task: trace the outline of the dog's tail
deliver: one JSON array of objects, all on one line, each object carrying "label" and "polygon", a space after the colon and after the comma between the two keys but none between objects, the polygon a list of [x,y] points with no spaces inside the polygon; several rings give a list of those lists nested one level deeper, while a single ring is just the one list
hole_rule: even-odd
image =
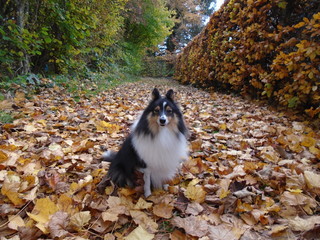
[{"label": "dog's tail", "polygon": [[126,187],[124,186],[134,187],[132,168],[129,167],[130,164],[125,164],[128,166],[126,166],[120,161],[119,160],[119,155],[117,159],[117,156],[118,152],[117,152],[109,150],[105,152],[104,152],[102,156],[102,161],[110,162],[111,164],[109,167],[109,169],[106,177],[112,181],[115,184],[120,187]]},{"label": "dog's tail", "polygon": [[102,161],[111,162],[114,160],[117,153],[118,152],[116,152],[109,150],[105,152],[102,154]]},{"label": "dog's tail", "polygon": [[131,188],[135,187],[134,186],[133,174],[132,172],[128,172],[128,169],[122,165],[118,163],[111,163],[107,176],[111,179],[113,183],[114,183],[119,187],[123,187],[127,186]]}]

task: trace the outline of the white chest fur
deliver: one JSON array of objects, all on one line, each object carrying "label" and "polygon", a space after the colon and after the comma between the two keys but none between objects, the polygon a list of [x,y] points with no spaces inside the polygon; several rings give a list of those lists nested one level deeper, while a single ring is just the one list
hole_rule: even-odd
[{"label": "white chest fur", "polygon": [[154,137],[147,135],[133,135],[132,141],[133,145],[137,152],[139,156],[143,159],[147,166],[146,170],[150,175],[151,181],[154,188],[161,188],[164,181],[169,180],[173,178],[181,162],[187,158],[188,152],[187,146],[187,142],[183,134],[179,133],[178,137],[174,132],[170,131],[167,127],[163,127],[158,134]]}]

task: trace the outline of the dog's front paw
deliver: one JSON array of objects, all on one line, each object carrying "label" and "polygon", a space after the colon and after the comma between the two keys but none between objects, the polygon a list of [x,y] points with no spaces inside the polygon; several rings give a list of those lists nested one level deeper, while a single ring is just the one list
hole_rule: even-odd
[{"label": "dog's front paw", "polygon": [[144,194],[145,198],[149,197],[151,194],[151,190],[147,190],[147,192],[145,189]]},{"label": "dog's front paw", "polygon": [[163,189],[166,191],[168,191],[169,187],[169,184],[163,184]]}]

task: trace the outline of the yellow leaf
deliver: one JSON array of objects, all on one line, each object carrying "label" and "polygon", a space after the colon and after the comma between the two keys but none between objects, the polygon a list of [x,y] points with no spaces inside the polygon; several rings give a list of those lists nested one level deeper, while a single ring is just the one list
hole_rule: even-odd
[{"label": "yellow leaf", "polygon": [[147,202],[142,198],[139,198],[139,199],[135,206],[134,207],[135,210],[148,209],[152,207],[153,203]]},{"label": "yellow leaf", "polygon": [[230,192],[229,190],[221,189],[219,196],[220,199],[222,199],[228,196]]},{"label": "yellow leaf", "polygon": [[140,239],[147,240],[151,240],[153,239],[155,235],[147,232],[144,228],[139,225],[138,227],[131,232],[128,236],[123,239],[128,240],[142,240]]},{"label": "yellow leaf", "polygon": [[48,122],[44,119],[39,120],[37,122],[41,124],[45,127],[46,127],[46,122]]},{"label": "yellow leaf", "polygon": [[76,213],[72,216],[71,216],[70,220],[70,224],[74,226],[79,229],[81,229],[87,224],[88,224],[91,218],[91,216],[90,211],[85,211],[77,213]]},{"label": "yellow leaf", "polygon": [[317,148],[313,146],[309,148],[310,152],[315,155],[318,156],[320,156],[320,150]]},{"label": "yellow leaf", "polygon": [[191,181],[186,189],[185,196],[191,200],[195,201],[199,203],[205,202],[204,201],[207,193],[206,192],[203,188],[203,186],[198,185],[194,185]]},{"label": "yellow leaf", "polygon": [[287,189],[289,192],[294,193],[300,193],[304,192],[300,189],[292,189],[291,188]]},{"label": "yellow leaf", "polygon": [[48,222],[51,215],[58,211],[58,208],[55,203],[48,198],[41,198],[43,199],[38,199],[32,212],[33,213],[26,213],[30,216],[29,217],[38,222],[42,223],[46,223]]},{"label": "yellow leaf", "polygon": [[0,162],[3,162],[8,160],[8,155],[4,152],[0,150]]},{"label": "yellow leaf", "polygon": [[243,204],[242,202],[239,198],[237,201],[237,205],[236,212],[249,212],[253,210],[253,207],[249,204],[244,202]]},{"label": "yellow leaf", "polygon": [[119,131],[120,130],[120,126],[119,126],[115,124],[111,124],[104,121],[99,121],[95,123],[97,130],[97,132],[102,132],[115,133]]},{"label": "yellow leaf", "polygon": [[6,196],[15,206],[23,204],[25,202],[20,196],[19,192],[18,192],[20,189],[21,181],[20,177],[14,174],[8,173],[2,186],[1,190],[1,194]]},{"label": "yellow leaf", "polygon": [[313,18],[316,20],[320,20],[320,12],[318,12],[318,13],[313,15]]},{"label": "yellow leaf", "polygon": [[120,194],[126,196],[126,197],[132,195],[136,193],[136,190],[135,189],[127,188],[121,188],[119,191]]},{"label": "yellow leaf", "polygon": [[219,127],[219,129],[224,131],[225,130],[227,129],[227,125],[224,123],[225,124],[220,124]]},{"label": "yellow leaf", "polygon": [[293,27],[295,28],[299,28],[303,27],[306,23],[305,22],[301,22],[297,24]]},{"label": "yellow leaf", "polygon": [[305,171],[304,173],[304,177],[307,184],[308,188],[312,189],[313,188],[319,188],[320,190],[320,174],[317,174],[313,172],[309,171]]},{"label": "yellow leaf", "polygon": [[316,144],[316,140],[314,138],[305,136],[304,138],[303,136],[303,139],[301,143],[302,146],[309,147],[314,146]]}]

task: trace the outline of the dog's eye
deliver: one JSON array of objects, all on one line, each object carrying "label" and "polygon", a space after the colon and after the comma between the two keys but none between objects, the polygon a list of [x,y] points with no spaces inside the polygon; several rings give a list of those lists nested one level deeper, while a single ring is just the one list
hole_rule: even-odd
[{"label": "dog's eye", "polygon": [[153,112],[157,114],[158,112],[159,114],[159,109],[154,109]]},{"label": "dog's eye", "polygon": [[173,112],[172,109],[167,109],[167,113],[171,114]]}]

